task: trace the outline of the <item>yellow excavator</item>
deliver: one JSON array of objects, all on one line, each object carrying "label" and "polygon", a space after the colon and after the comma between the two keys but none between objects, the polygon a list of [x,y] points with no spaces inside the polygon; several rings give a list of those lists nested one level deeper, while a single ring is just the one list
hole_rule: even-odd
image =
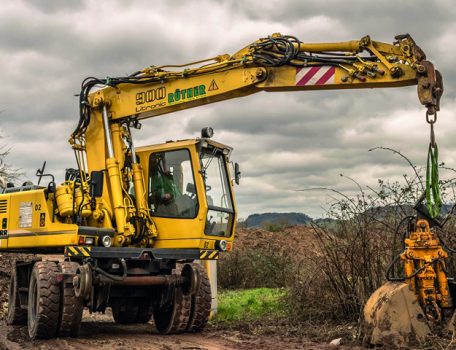
[{"label": "yellow excavator", "polygon": [[[305,43],[292,36],[274,34],[254,42],[233,55],[222,55],[184,65],[151,66],[124,77],[88,78],[82,82],[79,98],[79,121],[69,141],[74,151],[77,167],[66,171],[64,183],[56,184],[53,175],[46,172],[45,165],[37,171],[38,185],[27,183],[19,187],[7,186],[0,195],[0,251],[36,253],[39,258],[16,262],[9,287],[8,324],[27,324],[30,338],[78,336],[84,306],[91,312],[103,312],[110,306],[116,323],[146,323],[153,317],[156,328],[163,334],[202,331],[210,314],[211,291],[207,271],[196,261],[218,259],[220,253],[232,250],[236,219],[233,185],[239,183],[240,171],[236,163],[230,172],[232,148],[212,140],[213,129],[203,128],[201,137],[135,148],[131,130],[140,129],[142,120],[194,107],[260,92],[377,88],[417,85],[419,100],[426,107],[428,119],[435,121],[443,88],[441,76],[409,35],[401,35],[391,44],[371,40],[369,36],[353,41],[333,43]],[[407,288],[417,295],[413,302],[426,303],[420,296],[427,293],[423,283],[412,282],[423,272],[416,259],[423,258],[420,250],[415,249],[416,254],[404,258],[409,271]],[[438,274],[426,283],[435,286],[433,295],[446,295],[434,300],[438,309],[451,305],[451,295],[444,293],[446,276]],[[418,222],[419,235],[427,234],[435,245],[441,247],[424,220]],[[440,261],[444,261],[445,255],[439,250]],[[63,255],[63,259],[53,259],[56,254]]]}]

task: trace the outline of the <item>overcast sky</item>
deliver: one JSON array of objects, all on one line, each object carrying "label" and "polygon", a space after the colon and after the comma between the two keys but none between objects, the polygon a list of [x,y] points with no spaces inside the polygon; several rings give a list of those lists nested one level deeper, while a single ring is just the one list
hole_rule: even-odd
[{"label": "overcast sky", "polygon": [[[66,168],[75,166],[73,154],[67,140],[77,121],[78,110],[77,97],[81,81],[88,76],[106,77],[127,74],[150,65],[177,64],[235,52],[256,39],[277,32],[294,35],[304,42],[325,42],[358,39],[367,34],[375,40],[391,42],[396,34],[410,33],[444,75],[445,90],[436,130],[442,160],[450,166],[456,167],[456,69],[454,65],[456,50],[456,11],[453,1],[361,1],[299,0],[209,1],[205,0],[167,1],[34,0],[22,1],[0,0],[0,67],[2,79],[0,87],[0,127],[4,142],[12,148],[8,161],[26,172],[25,178],[35,181],[34,172],[46,159],[49,169],[61,179]],[[243,177],[241,185],[235,189],[241,218],[256,212],[279,211],[299,211],[315,217],[321,216],[330,201],[326,192],[297,192],[293,190],[325,186],[348,192],[353,191],[353,184],[338,174],[343,173],[365,185],[375,185],[378,178],[395,180],[411,170],[401,160],[388,152],[368,152],[369,147],[386,146],[400,150],[419,166],[425,163],[429,133],[424,116],[424,108],[419,104],[415,87],[389,89],[288,93],[265,93],[197,108],[144,121],[142,131],[135,133],[137,145],[160,143],[167,140],[198,137],[200,128],[211,125],[215,130],[215,140],[234,146],[233,160],[240,162]]]}]

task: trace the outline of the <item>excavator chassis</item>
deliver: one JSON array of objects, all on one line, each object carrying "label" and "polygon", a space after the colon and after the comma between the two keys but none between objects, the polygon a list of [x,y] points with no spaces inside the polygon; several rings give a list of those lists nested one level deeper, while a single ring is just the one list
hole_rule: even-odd
[{"label": "excavator chassis", "polygon": [[205,267],[193,261],[199,257],[199,250],[191,249],[166,249],[112,248],[94,247],[90,250],[83,246],[70,246],[65,249],[65,256],[57,259],[55,255],[42,257],[28,261],[16,261],[10,280],[7,324],[16,325],[27,325],[30,338],[75,337],[79,334],[84,306],[90,313],[99,312],[104,313],[107,308],[111,308],[114,321],[121,324],[140,323],[147,323],[153,318],[157,330],[163,334],[167,334],[202,331],[208,322],[212,301],[210,284]]}]

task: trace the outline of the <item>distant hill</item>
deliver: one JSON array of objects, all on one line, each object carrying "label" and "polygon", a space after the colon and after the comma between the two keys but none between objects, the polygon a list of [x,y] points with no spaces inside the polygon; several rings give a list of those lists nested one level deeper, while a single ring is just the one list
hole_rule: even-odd
[{"label": "distant hill", "polygon": [[[381,220],[387,216],[393,214],[411,215],[415,215],[415,211],[412,205],[402,205],[398,206],[378,207],[368,209],[364,214],[376,219]],[[450,212],[454,204],[443,204],[440,215],[441,218]]]},{"label": "distant hill", "polygon": [[312,218],[303,213],[296,213],[292,212],[290,213],[271,213],[253,214],[248,216],[244,223],[246,227],[263,227],[268,224],[289,225],[305,225],[309,224],[312,220]]},{"label": "distant hill", "polygon": [[[275,212],[271,213],[252,214],[251,213],[243,223],[243,227],[247,228],[256,227],[265,227],[269,225],[289,226],[296,225],[309,225],[312,221],[319,226],[329,228],[333,227],[338,220],[331,218],[321,218],[314,220],[306,214],[296,212],[282,213]],[[401,206],[379,207],[369,209],[365,214],[377,219],[380,220],[389,214],[400,211],[404,215],[412,215],[415,213],[411,205],[405,205]],[[441,215],[444,216],[451,210],[452,205],[443,203]]]}]

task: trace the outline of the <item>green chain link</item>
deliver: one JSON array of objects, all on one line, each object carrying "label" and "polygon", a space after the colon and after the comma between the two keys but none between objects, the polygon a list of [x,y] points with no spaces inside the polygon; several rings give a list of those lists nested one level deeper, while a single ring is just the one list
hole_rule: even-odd
[{"label": "green chain link", "polygon": [[439,182],[438,159],[438,148],[436,143],[434,146],[431,143],[429,146],[427,162],[426,173],[426,202],[429,213],[432,218],[436,217],[440,214],[442,206],[442,202],[440,192]]}]

